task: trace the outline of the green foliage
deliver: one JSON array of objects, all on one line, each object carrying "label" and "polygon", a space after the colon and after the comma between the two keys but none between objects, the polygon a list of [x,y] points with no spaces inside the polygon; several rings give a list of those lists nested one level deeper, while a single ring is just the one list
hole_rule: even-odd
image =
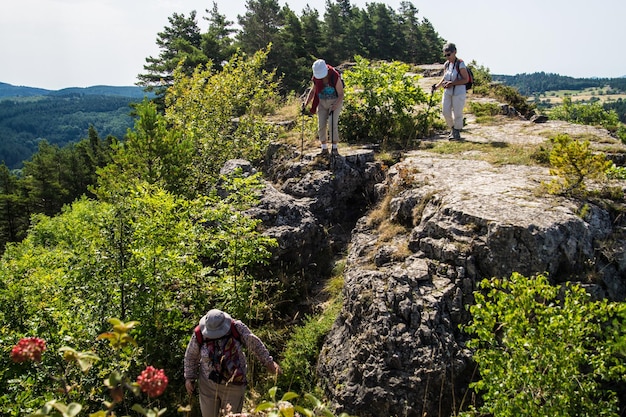
[{"label": "green foliage", "polygon": [[135,122],[134,130],[129,130],[125,141],[120,145],[115,147],[116,152],[113,159],[114,164],[109,164],[98,171],[98,195],[104,199],[108,193],[115,193],[117,189],[138,178],[150,184],[158,185],[173,193],[180,194],[188,193],[193,195],[189,188],[188,168],[192,162],[193,144],[176,130],[168,128],[165,118],[157,112],[157,107],[155,103],[144,100],[141,104],[137,105],[136,110],[138,117]]},{"label": "green foliage", "polygon": [[496,103],[471,101],[473,102],[469,102],[467,106],[470,113],[474,114],[478,123],[484,123],[492,120],[494,115],[495,116],[501,113],[500,105]]},{"label": "green foliage", "polygon": [[490,87],[492,81],[492,77],[488,68],[477,64],[474,60],[467,65],[471,68],[474,78],[474,80],[472,89],[475,94],[484,95],[488,95]]},{"label": "green foliage", "polygon": [[213,199],[212,209],[203,220],[209,238],[204,243],[205,254],[212,268],[207,277],[207,284],[216,302],[236,317],[246,320],[261,320],[272,316],[275,303],[279,302],[282,293],[279,281],[274,278],[257,279],[254,272],[258,266],[266,264],[271,255],[269,248],[276,246],[276,241],[262,234],[259,230],[261,220],[253,220],[244,212],[256,202],[257,191],[260,187],[259,174],[244,178],[239,172],[229,178],[223,177],[220,184],[221,196]]},{"label": "green foliage", "polygon": [[89,127],[89,137],[77,143],[60,148],[45,141],[40,141],[38,152],[32,156],[32,160],[26,162],[21,174],[9,171],[7,167],[3,165],[0,171],[0,246],[3,250],[6,243],[20,241],[24,236],[30,224],[30,215],[37,213],[52,215],[58,213],[64,205],[68,204],[83,195],[92,196],[88,188],[96,182],[96,171],[111,161],[114,141],[112,137],[104,141],[99,138],[95,128]]},{"label": "green foliage", "polygon": [[550,164],[550,174],[558,177],[547,184],[548,191],[552,193],[561,193],[581,196],[585,194],[587,188],[585,182],[588,180],[595,180],[602,181],[606,178],[606,174],[612,163],[606,160],[605,154],[594,152],[590,149],[590,142],[586,141],[582,142],[577,140],[572,140],[570,136],[566,134],[560,134],[550,140],[554,144],[549,156]]},{"label": "green foliage", "polygon": [[419,114],[415,109],[429,100],[417,82],[417,76],[408,76],[409,65],[398,62],[387,63],[383,62],[373,65],[368,59],[358,56],[355,58],[356,64],[351,70],[344,73],[346,88],[344,107],[340,121],[340,128],[343,138],[349,142],[382,144],[384,149],[391,149],[405,147],[426,133],[431,123],[426,123],[426,128],[420,131],[420,117],[427,117],[431,106]]},{"label": "green foliage", "polygon": [[321,315],[308,316],[302,326],[295,329],[286,345],[282,357],[281,366],[284,374],[280,376],[280,385],[290,387],[290,389],[302,392],[310,392],[314,391],[317,385],[316,363],[325,337],[330,330],[339,312],[341,305],[339,302],[335,302],[330,309],[326,309]]},{"label": "green foliage", "polygon": [[610,102],[606,102],[602,105],[606,111],[615,111],[617,114],[620,120],[623,124],[626,124],[626,100],[619,98],[615,101]]},{"label": "green foliage", "polygon": [[512,106],[524,116],[529,117],[534,113],[535,105],[528,102],[527,97],[522,95],[516,88],[502,84],[494,84],[489,87],[489,94],[497,99],[506,103]]},{"label": "green foliage", "polygon": [[541,275],[529,279],[515,272],[509,279],[483,280],[480,285],[481,290],[474,293],[475,303],[470,309],[472,321],[464,330],[473,336],[467,347],[474,349],[474,359],[479,367],[481,379],[471,385],[482,397],[483,405],[460,415],[467,416],[493,415],[498,416],[618,416],[616,393],[605,388],[602,382],[623,380],[625,367],[621,357],[626,330],[626,310],[623,304],[591,300],[589,295],[583,288],[569,283],[559,287],[549,285],[547,276]]},{"label": "green foliage", "polygon": [[[109,196],[109,202],[97,202],[84,199],[76,202],[54,217],[36,216],[29,235],[22,243],[9,245],[0,263],[0,337],[15,337],[32,332],[44,336],[55,346],[70,337],[80,349],[95,337],[109,317],[136,318],[144,324],[136,336],[145,347],[144,359],[158,364],[172,374],[179,373],[185,344],[189,337],[189,330],[210,305],[228,307],[236,317],[263,320],[273,309],[271,296],[281,296],[279,285],[271,280],[258,281],[252,274],[257,265],[261,265],[270,257],[267,248],[276,243],[257,231],[258,222],[244,216],[244,210],[254,202],[255,177],[225,180],[222,188],[230,193],[227,197],[212,196],[189,200],[175,196],[155,186],[140,182],[128,183]],[[10,403],[16,401],[22,390],[9,393]],[[32,389],[32,394],[19,401],[28,402],[40,392]],[[11,374],[0,374],[0,385],[4,385]],[[25,380],[26,387],[37,382]]]},{"label": "green foliage", "polygon": [[571,97],[564,97],[562,105],[554,107],[549,113],[549,117],[554,120],[562,120],[574,123],[588,125],[603,127],[610,131],[615,132],[621,124],[618,116],[616,112],[612,110],[605,110],[601,103],[588,103],[582,104],[576,103],[572,103]]},{"label": "green foliage", "polygon": [[[131,410],[145,410],[137,401],[144,391],[149,395],[145,400],[156,411],[158,402],[151,398],[161,395],[168,385],[168,379],[164,374],[158,375],[161,385],[157,390],[142,386],[130,375],[136,375],[143,366],[141,362],[141,350],[129,332],[139,323],[135,321],[125,323],[112,317],[109,321],[112,329],[100,335],[90,343],[88,350],[80,351],[64,345],[56,350],[58,355],[48,352],[42,355],[41,359],[26,363],[17,372],[16,378],[9,381],[7,387],[11,388],[32,378],[39,378],[41,383],[30,393],[30,401],[23,403],[17,401],[7,408],[0,406],[3,415],[28,415],[34,417],[48,416],[59,417],[75,417],[83,410],[92,417],[104,417]],[[160,415],[167,410],[162,408],[160,414],[142,414],[147,415]],[[102,344],[100,340],[109,341],[108,345]],[[9,398],[9,395],[2,395],[2,399]]]},{"label": "green foliage", "polygon": [[249,58],[244,54],[235,55],[224,67],[223,71],[215,73],[211,70],[197,70],[189,78],[180,71],[174,73],[175,83],[168,93],[166,118],[171,127],[193,144],[193,158],[188,168],[191,183],[197,192],[207,192],[217,179],[220,168],[228,159],[241,158],[254,162],[259,162],[264,155],[268,144],[277,137],[276,129],[263,121],[262,116],[272,111],[279,100],[276,94],[277,86],[273,73],[269,73],[262,69],[268,51],[259,51]]},{"label": "green foliage", "polygon": [[626,167],[616,166],[613,162],[606,172],[607,176],[609,179],[613,179],[626,180]]},{"label": "green foliage", "polygon": [[[301,397],[293,391],[289,391],[284,394],[279,401],[276,397],[278,391],[278,387],[271,387],[268,392],[270,399],[262,402],[255,407],[254,413],[262,413],[268,417],[292,417],[299,415],[309,417],[317,416],[334,417],[335,415],[328,407],[312,394],[308,393]],[[349,417],[347,413],[342,413],[337,417]],[[302,405],[295,403],[294,405],[294,400],[299,400],[302,399]]]}]

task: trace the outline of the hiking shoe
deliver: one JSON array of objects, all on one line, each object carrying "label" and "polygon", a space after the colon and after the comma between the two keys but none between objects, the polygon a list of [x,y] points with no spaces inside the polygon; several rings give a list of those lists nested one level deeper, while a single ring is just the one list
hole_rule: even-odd
[{"label": "hiking shoe", "polygon": [[341,156],[340,155],[338,151],[338,149],[334,148],[333,150],[332,148],[331,154],[333,157],[337,156]]},{"label": "hiking shoe", "polygon": [[327,163],[330,155],[328,149],[323,149],[320,153],[316,155],[314,161],[317,163]]},{"label": "hiking shoe", "polygon": [[455,129],[451,129],[451,130],[447,138],[447,139],[452,140],[454,140],[454,133]]},{"label": "hiking shoe", "polygon": [[462,139],[460,135],[460,133],[461,131],[457,129],[453,129],[453,140],[460,140]]}]

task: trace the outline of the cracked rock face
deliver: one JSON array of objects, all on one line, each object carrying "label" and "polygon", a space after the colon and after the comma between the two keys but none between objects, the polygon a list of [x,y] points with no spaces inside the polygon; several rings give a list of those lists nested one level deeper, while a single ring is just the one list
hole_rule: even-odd
[{"label": "cracked rock face", "polygon": [[[466,307],[472,303],[472,293],[482,278],[510,276],[513,271],[527,276],[547,272],[555,282],[596,277],[591,289],[597,294],[618,300],[625,299],[623,240],[616,232],[610,214],[592,205],[582,218],[580,203],[535,192],[541,181],[547,179],[547,169],[524,166],[495,167],[482,161],[449,158],[416,151],[390,170],[383,187],[394,196],[389,201],[389,218],[406,229],[383,242],[380,231],[363,217],[353,231],[346,265],[343,309],[326,341],[318,362],[318,372],[330,397],[338,409],[361,417],[447,415],[458,409],[474,369],[469,351],[463,347],[467,337],[458,328],[469,319]],[[611,253],[616,256],[598,256],[600,246]]]}]

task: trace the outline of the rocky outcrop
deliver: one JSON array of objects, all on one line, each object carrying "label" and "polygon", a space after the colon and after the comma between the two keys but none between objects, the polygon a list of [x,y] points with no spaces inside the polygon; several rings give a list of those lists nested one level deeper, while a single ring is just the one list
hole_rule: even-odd
[{"label": "rocky outcrop", "polygon": [[268,270],[279,270],[288,275],[296,275],[312,283],[319,282],[321,277],[327,275],[332,267],[334,256],[344,251],[350,239],[350,232],[358,219],[365,214],[375,200],[375,186],[383,180],[382,166],[374,160],[374,152],[370,150],[354,150],[333,158],[318,158],[315,153],[301,154],[293,147],[277,145],[269,152],[265,175],[268,180],[262,193],[260,203],[250,211],[251,216],[262,220],[267,235],[276,238],[279,246],[274,250],[272,262]]},{"label": "rocky outcrop", "polygon": [[[278,145],[270,151],[264,171],[267,182],[259,205],[250,214],[262,220],[268,234],[278,240],[271,270],[287,271],[312,283],[326,276],[336,255],[347,253],[343,308],[325,342],[318,361],[318,374],[328,397],[337,410],[361,417],[380,416],[447,416],[460,408],[475,370],[461,325],[469,320],[468,309],[480,279],[507,276],[516,271],[528,276],[546,272],[555,283],[573,279],[584,283],[595,296],[626,300],[626,234],[623,220],[600,206],[547,194],[540,189],[541,182],[550,179],[547,168],[521,165],[494,165],[481,161],[475,151],[449,157],[421,151],[404,154],[404,159],[387,170],[374,160],[373,151],[351,150],[332,161],[316,158],[315,154],[301,154],[294,148]],[[464,135],[468,141],[501,147],[545,143],[547,129],[588,137],[605,135],[600,129],[549,121],[539,124],[507,117],[505,123],[482,126],[474,125],[470,114]],[[615,146],[607,135],[596,146]]]},{"label": "rocky outcrop", "polygon": [[[624,240],[616,240],[613,221],[607,211],[591,205],[582,216],[582,203],[536,192],[541,180],[547,179],[547,169],[527,166],[493,166],[484,161],[436,156],[417,151],[392,168],[381,188],[392,196],[388,201],[388,219],[404,227],[395,236],[382,238],[381,230],[365,218],[361,219],[353,232],[345,270],[344,307],[325,344],[318,363],[318,370],[327,392],[339,409],[358,416],[446,416],[459,408],[472,373],[471,354],[465,347],[466,337],[458,328],[469,319],[467,309],[478,281],[487,277],[505,277],[516,271],[526,275],[546,272],[556,281],[595,277],[594,291],[614,299],[626,297],[625,272],[622,251]],[[613,257],[598,256],[600,246],[612,252]]]}]

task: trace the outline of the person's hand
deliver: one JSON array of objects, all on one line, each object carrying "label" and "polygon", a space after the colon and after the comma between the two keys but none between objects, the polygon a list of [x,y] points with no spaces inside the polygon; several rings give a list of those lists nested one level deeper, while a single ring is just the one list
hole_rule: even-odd
[{"label": "person's hand", "polygon": [[303,102],[301,105],[301,114],[306,115],[307,113],[311,114],[308,112],[307,112],[306,108],[306,104]]},{"label": "person's hand", "polygon": [[187,391],[189,395],[193,395],[195,387],[195,384],[193,380],[186,380],[185,382],[185,386]]},{"label": "person's hand", "polygon": [[437,84],[433,84],[431,87],[431,93],[433,93],[437,88]]},{"label": "person's hand", "polygon": [[267,368],[270,373],[277,375],[282,374],[282,370],[280,366],[275,362],[272,362]]}]

